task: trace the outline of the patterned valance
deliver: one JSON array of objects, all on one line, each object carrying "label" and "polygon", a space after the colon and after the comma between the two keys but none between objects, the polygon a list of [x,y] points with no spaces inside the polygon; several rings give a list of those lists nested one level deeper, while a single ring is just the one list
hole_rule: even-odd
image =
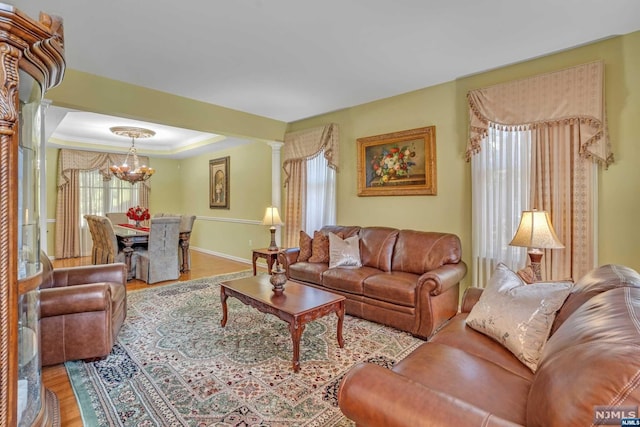
[{"label": "patterned valance", "polygon": [[466,153],[467,161],[474,154],[481,150],[481,142],[488,134],[488,128],[493,127],[502,130],[520,130],[560,124],[578,124],[580,135],[580,152],[582,156],[589,157],[606,166],[614,161],[608,136],[604,102],[604,63],[599,61],[524,79],[471,91],[468,94],[470,121],[470,138]]},{"label": "patterned valance", "polygon": [[[98,170],[105,180],[110,180],[112,175],[109,169],[110,165],[117,165],[122,164],[125,160],[126,154],[107,153],[66,149],[61,149],[58,158],[58,174],[57,187],[61,188],[67,185],[70,180],[70,170]],[[149,165],[149,158],[145,156],[138,156],[140,163]],[[150,189],[148,182],[142,182],[143,185]]]},{"label": "patterned valance", "polygon": [[337,124],[329,124],[327,125],[305,130],[285,134],[283,152],[283,167],[285,174],[284,184],[286,185],[289,179],[291,162],[308,160],[323,152],[330,168],[338,170],[339,154],[339,130]]}]

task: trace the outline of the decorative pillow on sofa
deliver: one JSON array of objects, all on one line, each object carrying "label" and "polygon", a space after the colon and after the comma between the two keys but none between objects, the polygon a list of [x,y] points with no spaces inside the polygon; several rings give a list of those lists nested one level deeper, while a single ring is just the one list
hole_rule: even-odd
[{"label": "decorative pillow on sofa", "polygon": [[467,325],[499,342],[534,372],[547,339],[556,314],[571,291],[573,282],[539,282],[532,284],[527,284],[515,273],[503,264],[499,264],[477,303],[472,309],[466,320]]},{"label": "decorative pillow on sofa", "polygon": [[329,263],[329,241],[328,237],[319,231],[314,231],[314,234],[312,242],[312,254],[308,261],[314,263]]},{"label": "decorative pillow on sofa", "polygon": [[306,232],[301,230],[300,232],[299,245],[300,250],[298,255],[297,262],[304,262],[308,261],[312,254],[312,239]]},{"label": "decorative pillow on sofa", "polygon": [[330,253],[329,268],[342,267],[353,268],[357,268],[362,266],[360,255],[359,238],[357,235],[344,239],[331,232],[328,234],[329,240],[329,251]]}]

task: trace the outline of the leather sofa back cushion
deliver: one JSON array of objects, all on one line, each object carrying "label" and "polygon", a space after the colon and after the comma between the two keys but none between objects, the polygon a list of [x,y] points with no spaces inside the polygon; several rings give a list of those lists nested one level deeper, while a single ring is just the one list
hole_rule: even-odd
[{"label": "leather sofa back cushion", "polygon": [[552,327],[551,334],[553,335],[566,319],[584,303],[596,295],[615,288],[622,287],[633,287],[640,288],[640,275],[634,270],[625,266],[612,264],[608,264],[596,268],[585,275],[576,282],[567,300],[563,306],[559,311]]},{"label": "leather sofa back cushion", "polygon": [[446,264],[459,262],[461,258],[461,246],[459,238],[455,234],[407,230],[400,230],[395,247],[392,260],[392,270],[409,272],[420,275]]},{"label": "leather sofa back cushion", "polygon": [[530,390],[527,408],[527,426],[573,425],[593,425],[594,406],[601,405],[623,406],[628,405],[636,406],[640,398],[640,360],[637,342],[640,329],[640,288],[623,287],[610,290],[595,296],[580,307],[567,319],[545,345],[538,369]]},{"label": "leather sofa back cushion", "polygon": [[398,230],[394,228],[382,227],[366,227],[361,229],[359,233],[360,239],[360,252],[361,260],[363,265],[381,270],[386,272],[391,271],[391,260],[398,234]]}]

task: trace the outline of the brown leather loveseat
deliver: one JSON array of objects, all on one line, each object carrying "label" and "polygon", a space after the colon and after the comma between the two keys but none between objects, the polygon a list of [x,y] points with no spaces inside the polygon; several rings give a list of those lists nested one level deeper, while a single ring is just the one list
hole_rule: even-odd
[{"label": "brown leather loveseat", "polygon": [[105,358],[110,352],[126,316],[127,305],[126,286],[127,276],[125,263],[118,263],[53,269],[50,260],[43,252],[40,259],[43,264],[43,281],[40,294],[40,316],[42,359],[42,366],[58,364],[70,360]]},{"label": "brown leather loveseat", "polygon": [[590,272],[577,282],[558,312],[534,373],[497,342],[467,326],[465,320],[482,291],[472,287],[465,293],[461,312],[424,344],[390,369],[371,364],[357,364],[345,375],[339,391],[339,405],[344,414],[359,426],[585,426],[611,423],[595,422],[607,417],[606,409],[634,411],[636,418],[640,398],[640,275],[632,269],[617,265],[605,265]]},{"label": "brown leather loveseat", "polygon": [[285,268],[289,280],[325,289],[347,297],[345,307],[348,314],[400,329],[422,338],[427,338],[444,322],[456,314],[459,300],[459,283],[468,270],[461,258],[461,246],[459,238],[455,234],[406,230],[384,227],[326,226],[319,231],[325,235],[332,232],[346,238],[358,235],[362,268],[330,268],[327,262],[298,262],[299,248],[286,249],[278,258]]}]

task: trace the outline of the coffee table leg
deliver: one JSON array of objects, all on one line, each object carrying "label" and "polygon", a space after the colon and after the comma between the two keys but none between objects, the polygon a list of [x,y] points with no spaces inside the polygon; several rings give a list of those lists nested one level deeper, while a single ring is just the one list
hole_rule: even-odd
[{"label": "coffee table leg", "polygon": [[299,372],[300,368],[300,360],[299,362],[300,354],[300,343],[302,334],[306,325],[300,323],[296,317],[290,324],[289,328],[291,333],[293,344],[293,369],[295,373]]},{"label": "coffee table leg", "polygon": [[223,286],[221,286],[220,293],[222,307],[223,315],[221,322],[221,327],[225,327],[227,320],[227,304],[226,302],[228,297]]},{"label": "coffee table leg", "polygon": [[338,317],[337,328],[337,338],[340,349],[344,347],[344,341],[342,331],[343,333],[343,325],[345,310],[344,301],[339,302],[339,307],[336,313]]}]

